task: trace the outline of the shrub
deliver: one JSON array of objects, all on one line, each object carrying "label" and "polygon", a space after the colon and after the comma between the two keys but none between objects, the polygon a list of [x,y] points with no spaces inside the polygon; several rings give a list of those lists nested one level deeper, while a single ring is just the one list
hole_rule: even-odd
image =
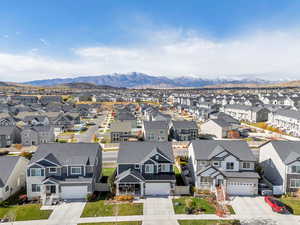
[{"label": "shrub", "polygon": [[20,155],[23,157],[25,157],[25,158],[30,160],[31,159],[33,154],[32,153],[23,151]]},{"label": "shrub", "polygon": [[88,202],[94,201],[97,197],[98,196],[94,193],[90,194],[92,193],[88,194],[87,194],[86,198]]},{"label": "shrub", "polygon": [[21,150],[23,148],[22,144],[15,144],[15,148],[19,150]]},{"label": "shrub", "polygon": [[131,195],[119,195],[121,196],[117,196],[116,195],[115,200],[120,201],[133,201],[134,197]]}]

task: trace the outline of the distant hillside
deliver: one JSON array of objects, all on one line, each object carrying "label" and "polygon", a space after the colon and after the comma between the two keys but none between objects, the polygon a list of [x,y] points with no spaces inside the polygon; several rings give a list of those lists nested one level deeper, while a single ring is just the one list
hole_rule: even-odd
[{"label": "distant hillside", "polygon": [[213,85],[234,84],[269,84],[270,82],[265,80],[257,79],[250,80],[250,79],[235,80],[233,79],[207,79],[188,77],[170,78],[163,76],[152,76],[140,73],[133,72],[129,74],[114,74],[110,75],[90,76],[84,76],[72,78],[57,79],[37,80],[24,83],[36,86],[52,86],[64,84],[84,83],[88,83],[98,85],[110,86],[115,87],[138,88],[148,87],[155,88],[163,87],[164,88],[187,87],[201,87]]}]

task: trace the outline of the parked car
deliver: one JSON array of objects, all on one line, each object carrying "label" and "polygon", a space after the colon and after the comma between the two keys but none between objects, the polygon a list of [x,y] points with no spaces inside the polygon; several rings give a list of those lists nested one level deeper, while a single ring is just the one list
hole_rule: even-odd
[{"label": "parked car", "polygon": [[260,183],[262,182],[258,183],[258,194],[262,196],[268,196],[273,195],[273,190],[265,183]]},{"label": "parked car", "polygon": [[273,211],[279,213],[286,213],[288,212],[287,208],[285,204],[278,200],[273,197],[269,196],[265,196],[265,198],[264,198],[266,203],[270,205]]}]

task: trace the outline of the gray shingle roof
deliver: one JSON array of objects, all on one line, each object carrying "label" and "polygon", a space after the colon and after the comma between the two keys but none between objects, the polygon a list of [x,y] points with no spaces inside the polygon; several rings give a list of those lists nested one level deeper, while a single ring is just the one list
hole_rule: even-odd
[{"label": "gray shingle roof", "polygon": [[200,160],[207,160],[219,153],[220,153],[220,149],[223,149],[227,151],[241,160],[246,161],[256,161],[256,160],[251,150],[245,141],[235,140],[195,140],[190,143],[194,146],[193,147],[195,154],[195,159]]},{"label": "gray shingle roof", "polygon": [[17,163],[20,158],[21,157],[15,156],[0,156],[0,187],[4,187],[8,179],[11,174]]},{"label": "gray shingle roof", "polygon": [[294,161],[299,158],[300,158],[300,142],[298,141],[272,141],[270,142],[278,154],[282,161],[286,164],[288,164]]},{"label": "gray shingle roof", "polygon": [[176,129],[197,129],[197,125],[195,121],[189,121],[183,120],[185,121],[172,121],[173,127]]},{"label": "gray shingle roof", "polygon": [[150,130],[155,129],[168,129],[169,125],[168,126],[168,122],[164,121],[145,121],[143,122],[145,130],[152,129]]},{"label": "gray shingle roof", "polygon": [[238,172],[230,172],[222,171],[222,172],[226,177],[231,178],[260,178],[260,177],[257,172],[244,171]]},{"label": "gray shingle roof", "polygon": [[81,165],[86,165],[89,159],[90,164],[94,164],[97,157],[97,154],[101,149],[100,145],[96,143],[51,143],[47,144],[41,144],[36,151],[33,156],[30,163],[38,162],[37,161],[44,158],[51,159],[55,158],[57,163],[61,165],[70,165],[74,164]]},{"label": "gray shingle roof", "polygon": [[118,154],[117,163],[127,163],[129,164],[134,163],[138,163],[140,162],[155,149],[158,148],[161,153],[162,153],[171,160],[174,160],[172,149],[172,144],[169,142],[158,142],[160,143],[154,142],[127,142],[123,143],[120,143],[119,151]]}]

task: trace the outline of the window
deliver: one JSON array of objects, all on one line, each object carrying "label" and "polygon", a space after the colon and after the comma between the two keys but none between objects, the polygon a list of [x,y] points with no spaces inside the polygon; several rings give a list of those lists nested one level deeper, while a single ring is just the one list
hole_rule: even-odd
[{"label": "window", "polygon": [[291,168],[291,172],[294,173],[300,173],[300,166],[292,166]]},{"label": "window", "polygon": [[290,183],[290,187],[293,188],[300,188],[300,179],[291,179]]},{"label": "window", "polygon": [[234,169],[234,163],[232,162],[227,162],[226,164],[226,168],[227,170],[231,170]]},{"label": "window", "polygon": [[155,159],[158,160],[159,160],[159,156],[157,155],[155,155]]},{"label": "window", "polygon": [[32,184],[32,192],[40,192],[41,190],[40,185],[36,184]]},{"label": "window", "polygon": [[161,172],[169,172],[170,171],[170,167],[169,164],[161,164]]},{"label": "window", "polygon": [[139,170],[140,169],[140,165],[139,164],[135,164],[135,169]]},{"label": "window", "polygon": [[71,175],[81,175],[81,167],[71,167]]},{"label": "window", "polygon": [[5,188],[5,192],[8,192],[9,190],[9,186],[6,186]]},{"label": "window", "polygon": [[30,175],[33,176],[44,176],[44,169],[38,168],[31,168],[30,171]]},{"label": "window", "polygon": [[145,167],[145,173],[154,173],[154,165],[150,164],[146,164]]},{"label": "window", "polygon": [[220,165],[220,163],[218,162],[213,162],[213,166],[219,167]]},{"label": "window", "polygon": [[53,167],[49,168],[49,173],[57,173],[57,168]]},{"label": "window", "polygon": [[246,169],[250,169],[250,164],[251,166],[250,162],[243,162],[243,168]]}]

